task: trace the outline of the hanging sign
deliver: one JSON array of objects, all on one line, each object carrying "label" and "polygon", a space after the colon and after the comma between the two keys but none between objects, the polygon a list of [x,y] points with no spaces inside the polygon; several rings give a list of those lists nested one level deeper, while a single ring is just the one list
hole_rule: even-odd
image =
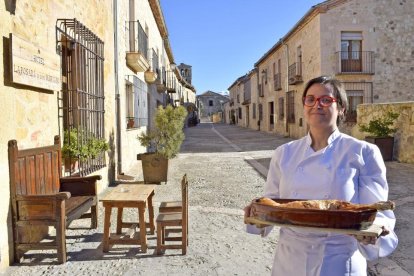
[{"label": "hanging sign", "polygon": [[12,82],[29,86],[36,87],[48,90],[61,90],[61,85],[60,61],[58,55],[47,50],[36,46],[20,38],[13,34],[10,34],[11,70]]}]

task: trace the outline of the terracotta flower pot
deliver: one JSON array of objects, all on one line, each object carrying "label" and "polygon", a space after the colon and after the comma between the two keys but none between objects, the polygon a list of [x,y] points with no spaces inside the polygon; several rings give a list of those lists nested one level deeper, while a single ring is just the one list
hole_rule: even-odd
[{"label": "terracotta flower pot", "polygon": [[366,137],[365,140],[378,146],[381,152],[384,161],[392,161],[393,159],[394,138],[395,137]]},{"label": "terracotta flower pot", "polygon": [[137,160],[142,160],[142,166],[144,178],[144,182],[150,184],[159,184],[162,182],[167,182],[168,168],[168,159],[167,159],[160,155],[155,153],[143,153],[137,155]]}]

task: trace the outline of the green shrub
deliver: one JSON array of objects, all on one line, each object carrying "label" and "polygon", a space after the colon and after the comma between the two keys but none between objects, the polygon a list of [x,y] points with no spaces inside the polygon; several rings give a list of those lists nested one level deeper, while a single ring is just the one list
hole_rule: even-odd
[{"label": "green shrub", "polygon": [[377,117],[373,119],[367,124],[359,124],[359,130],[370,134],[375,137],[388,137],[390,136],[397,131],[397,128],[393,127],[395,121],[398,117],[399,115],[400,114],[389,111],[386,114],[380,117]]},{"label": "green shrub", "polygon": [[[69,130],[64,130],[64,139],[62,149],[62,157],[67,158],[79,159],[84,160],[88,158],[96,158],[97,155],[109,149],[109,145],[104,138],[97,138],[92,134],[87,135],[87,132],[81,129],[73,128]],[[81,141],[78,140],[81,139]]]},{"label": "green shrub", "polygon": [[184,140],[185,136],[183,131],[184,123],[188,111],[182,106],[176,107],[175,108],[169,105],[165,108],[159,105],[155,117],[155,126],[154,130],[150,130],[137,136],[137,138],[142,145],[148,148],[150,152],[158,153],[168,159],[173,158],[177,155]]}]

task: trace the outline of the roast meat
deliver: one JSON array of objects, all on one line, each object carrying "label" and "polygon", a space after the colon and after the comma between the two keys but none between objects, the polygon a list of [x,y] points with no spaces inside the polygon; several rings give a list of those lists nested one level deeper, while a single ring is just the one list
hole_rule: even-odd
[{"label": "roast meat", "polygon": [[267,205],[271,206],[275,206],[285,208],[299,208],[306,209],[329,210],[357,210],[374,209],[379,211],[386,210],[395,210],[395,203],[391,201],[381,201],[376,203],[370,204],[356,204],[345,201],[337,200],[305,200],[293,201],[285,203],[279,203],[269,198],[263,197],[256,200],[256,202]]}]

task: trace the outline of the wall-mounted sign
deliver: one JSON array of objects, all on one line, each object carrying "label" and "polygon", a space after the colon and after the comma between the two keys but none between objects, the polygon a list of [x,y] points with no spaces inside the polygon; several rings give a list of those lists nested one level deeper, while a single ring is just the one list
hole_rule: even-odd
[{"label": "wall-mounted sign", "polygon": [[36,46],[10,33],[11,70],[12,82],[16,83],[40,88],[50,90],[61,90],[61,85],[60,60],[57,54],[42,48]]}]

